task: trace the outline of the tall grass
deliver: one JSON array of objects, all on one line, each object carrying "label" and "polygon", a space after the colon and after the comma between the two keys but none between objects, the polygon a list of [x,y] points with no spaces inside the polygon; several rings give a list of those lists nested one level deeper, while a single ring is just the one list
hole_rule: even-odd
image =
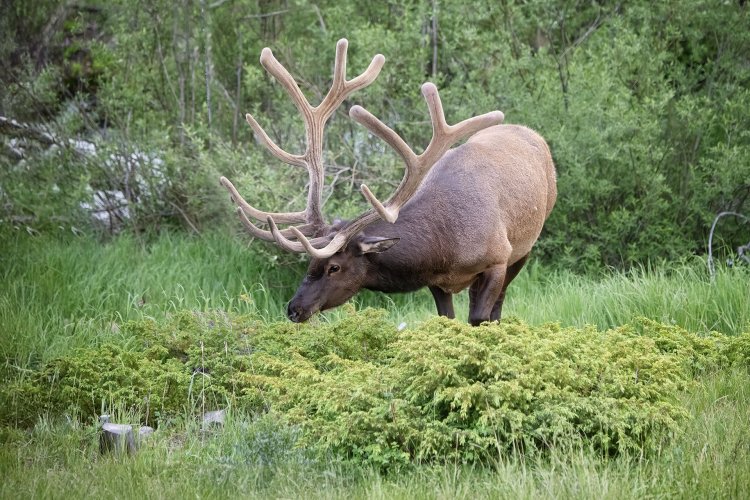
[{"label": "tall grass", "polygon": [[30,237],[24,234],[6,235],[2,245],[0,304],[0,355],[22,364],[49,358],[76,346],[89,345],[117,332],[121,322],[142,317],[162,317],[170,311],[185,309],[227,309],[258,314],[270,319],[281,318],[283,302],[279,297],[292,288],[295,272],[249,251],[243,241],[215,231],[200,238],[183,235],[164,235],[146,244],[130,236],[124,236],[105,244],[86,238]]},{"label": "tall grass", "polygon": [[[720,268],[712,282],[703,261],[696,259],[691,261],[657,267],[640,267],[626,272],[613,270],[597,276],[583,276],[562,270],[552,270],[534,261],[522,271],[509,287],[503,309],[503,315],[516,315],[531,324],[557,322],[564,326],[597,325],[601,330],[628,323],[635,317],[642,316],[669,324],[676,324],[690,331],[701,332],[717,331],[729,335],[735,335],[750,330],[750,268]],[[393,317],[406,322],[421,321],[435,313],[431,295],[424,290],[404,300],[392,303]],[[468,294],[463,292],[454,297],[457,318],[468,318]],[[366,295],[362,302],[369,304],[373,300],[372,295]],[[387,307],[388,297],[375,304]]]},{"label": "tall grass", "polygon": [[[94,344],[118,333],[121,322],[146,316],[158,318],[178,309],[222,309],[256,314],[270,321],[283,320],[285,307],[304,271],[304,259],[271,253],[269,246],[216,231],[199,237],[181,234],[166,234],[147,242],[126,235],[104,244],[90,238],[31,236],[24,233],[3,233],[0,248],[0,357],[20,369],[64,353],[74,347]],[[529,323],[558,322],[565,326],[591,324],[606,328],[626,323],[636,316],[644,316],[699,332],[714,330],[733,335],[750,329],[750,273],[746,268],[720,269],[714,282],[710,281],[701,262],[659,268],[639,268],[628,273],[612,272],[599,277],[585,277],[562,271],[553,271],[533,262],[510,286],[503,314],[519,316]],[[388,308],[395,323],[421,321],[436,313],[430,293],[424,290],[413,294],[395,295],[361,292],[354,301],[359,307],[370,306]],[[458,318],[469,316],[466,291],[455,298]],[[322,315],[317,321],[335,320],[341,312],[335,311]]]},{"label": "tall grass", "polygon": [[562,271],[548,273],[540,266],[533,266],[509,287],[506,309],[532,323],[547,321],[559,321],[565,325],[581,326],[593,323],[603,329],[629,322],[635,316],[642,316],[666,323],[679,325],[691,331],[700,332],[717,331],[731,335],[750,330],[750,268],[723,268],[717,274],[714,281],[710,279],[703,261],[695,259],[689,262],[653,267],[640,267],[627,272],[610,272],[598,277],[583,277]]}]

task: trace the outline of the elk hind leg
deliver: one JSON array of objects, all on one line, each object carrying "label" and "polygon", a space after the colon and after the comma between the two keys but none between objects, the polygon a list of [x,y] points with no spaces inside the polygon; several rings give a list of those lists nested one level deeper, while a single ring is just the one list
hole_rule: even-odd
[{"label": "elk hind leg", "polygon": [[486,321],[490,321],[493,310],[503,290],[503,286],[505,282],[506,269],[506,265],[497,265],[481,273],[470,287],[469,292],[470,300],[469,323],[473,326],[477,326]]},{"label": "elk hind leg", "polygon": [[436,286],[430,286],[429,289],[433,295],[438,313],[438,315],[447,317],[452,319],[455,318],[455,314],[452,299],[452,294],[451,294]]},{"label": "elk hind leg", "polygon": [[490,321],[499,321],[501,316],[503,302],[505,298],[506,290],[511,281],[515,278],[528,260],[529,254],[527,254],[507,268],[502,289],[498,298],[493,307],[490,317]]}]

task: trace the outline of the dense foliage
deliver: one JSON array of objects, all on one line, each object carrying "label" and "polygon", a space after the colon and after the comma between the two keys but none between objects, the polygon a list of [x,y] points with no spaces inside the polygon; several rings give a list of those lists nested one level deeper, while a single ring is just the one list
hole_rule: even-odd
[{"label": "dense foliage", "polygon": [[552,324],[533,327],[516,320],[474,328],[441,317],[400,332],[384,319],[384,312],[370,309],[333,323],[301,326],[285,322],[268,325],[254,317],[180,312],[164,323],[147,320],[128,323],[119,335],[55,360],[2,388],[2,423],[32,425],[41,414],[65,414],[90,420],[103,411],[133,411],[144,422],[161,425],[187,412],[196,414],[228,405],[242,413],[271,414],[280,422],[297,429],[295,445],[315,452],[384,467],[415,462],[477,462],[516,449],[532,455],[552,447],[585,446],[607,455],[627,451],[648,452],[657,448],[688,416],[678,397],[698,375],[731,365],[749,366],[750,335],[701,337],[678,328],[643,319],[613,330],[565,328]]},{"label": "dense foliage", "polygon": [[[85,229],[91,224],[82,202],[92,205],[93,193],[105,193],[109,206],[127,203],[128,211],[103,220],[109,230],[125,225],[139,230],[178,224],[197,232],[223,218],[237,223],[215,180],[220,173],[236,178],[249,199],[276,210],[303,204],[304,173],[275,164],[253,141],[241,115],[252,111],[280,144],[292,151],[301,148],[301,121],[278,84],[273,85],[256,60],[262,47],[268,46],[293,73],[314,102],[327,91],[335,41],[344,36],[350,40],[350,72],[362,71],[374,53],[383,53],[388,61],[377,83],[351,98],[380,116],[415,145],[425,145],[430,132],[424,125],[426,110],[417,90],[423,81],[434,80],[441,89],[449,121],[500,108],[509,122],[531,125],[548,139],[558,168],[560,198],[539,245],[539,256],[571,269],[617,266],[704,252],[711,222],[718,211],[748,212],[750,189],[750,22],[747,2],[694,0],[603,2],[536,1],[474,2],[469,10],[462,2],[376,2],[283,0],[66,2],[12,0],[3,4],[0,20],[0,114],[53,133],[52,140],[16,128],[0,127],[0,197],[2,222],[30,230]],[[386,193],[400,177],[397,158],[341,114],[333,120],[327,142],[329,214],[350,216],[365,206],[355,188],[364,180]],[[727,217],[717,231],[718,239],[734,248],[747,242],[747,225]]]}]

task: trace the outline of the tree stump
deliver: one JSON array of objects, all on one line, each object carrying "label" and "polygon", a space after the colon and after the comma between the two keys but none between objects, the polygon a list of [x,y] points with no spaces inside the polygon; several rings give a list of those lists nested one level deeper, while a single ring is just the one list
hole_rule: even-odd
[{"label": "tree stump", "polygon": [[132,426],[131,425],[110,423],[108,415],[102,415],[99,420],[102,425],[100,436],[100,450],[101,454],[112,453],[120,454],[125,453],[131,455],[135,453],[137,448]]}]

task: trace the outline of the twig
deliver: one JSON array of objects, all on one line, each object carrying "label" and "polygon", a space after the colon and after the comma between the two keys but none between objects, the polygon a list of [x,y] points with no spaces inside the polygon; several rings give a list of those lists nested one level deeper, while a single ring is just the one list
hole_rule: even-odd
[{"label": "twig", "polygon": [[432,7],[431,30],[432,59],[431,75],[433,79],[437,79],[438,65],[438,0],[432,0]]},{"label": "twig", "polygon": [[21,372],[26,373],[35,373],[34,370],[18,366],[19,365],[11,364],[6,364],[7,367],[13,368]]},{"label": "twig", "polygon": [[201,0],[200,4],[201,16],[201,29],[203,38],[205,62],[204,62],[206,94],[207,120],[207,127],[210,135],[212,131],[212,113],[211,90],[213,82],[213,71],[212,48],[211,33],[208,27],[210,23],[205,7],[205,0]]},{"label": "twig", "polygon": [[291,10],[289,9],[285,9],[283,10],[279,10],[267,13],[247,15],[243,17],[243,20],[255,19],[259,19],[277,16],[287,13]]},{"label": "twig", "polygon": [[326,25],[320,10],[318,6],[313,4],[312,7],[313,9],[317,15],[319,22],[321,30],[324,34],[327,34],[327,30]]},{"label": "twig", "polygon": [[[166,84],[178,106],[180,105],[180,100],[175,90],[168,70],[166,66],[164,53],[161,42],[161,30],[157,29],[155,24],[153,31],[157,46],[157,50],[159,57],[159,61]],[[153,13],[151,14],[156,20],[158,25],[161,25],[161,20],[157,14]]]},{"label": "twig", "polygon": [[194,232],[199,235],[201,234],[197,227],[196,227],[184,211],[176,204],[172,201],[169,201],[169,204],[174,208],[181,214],[183,218]]}]

